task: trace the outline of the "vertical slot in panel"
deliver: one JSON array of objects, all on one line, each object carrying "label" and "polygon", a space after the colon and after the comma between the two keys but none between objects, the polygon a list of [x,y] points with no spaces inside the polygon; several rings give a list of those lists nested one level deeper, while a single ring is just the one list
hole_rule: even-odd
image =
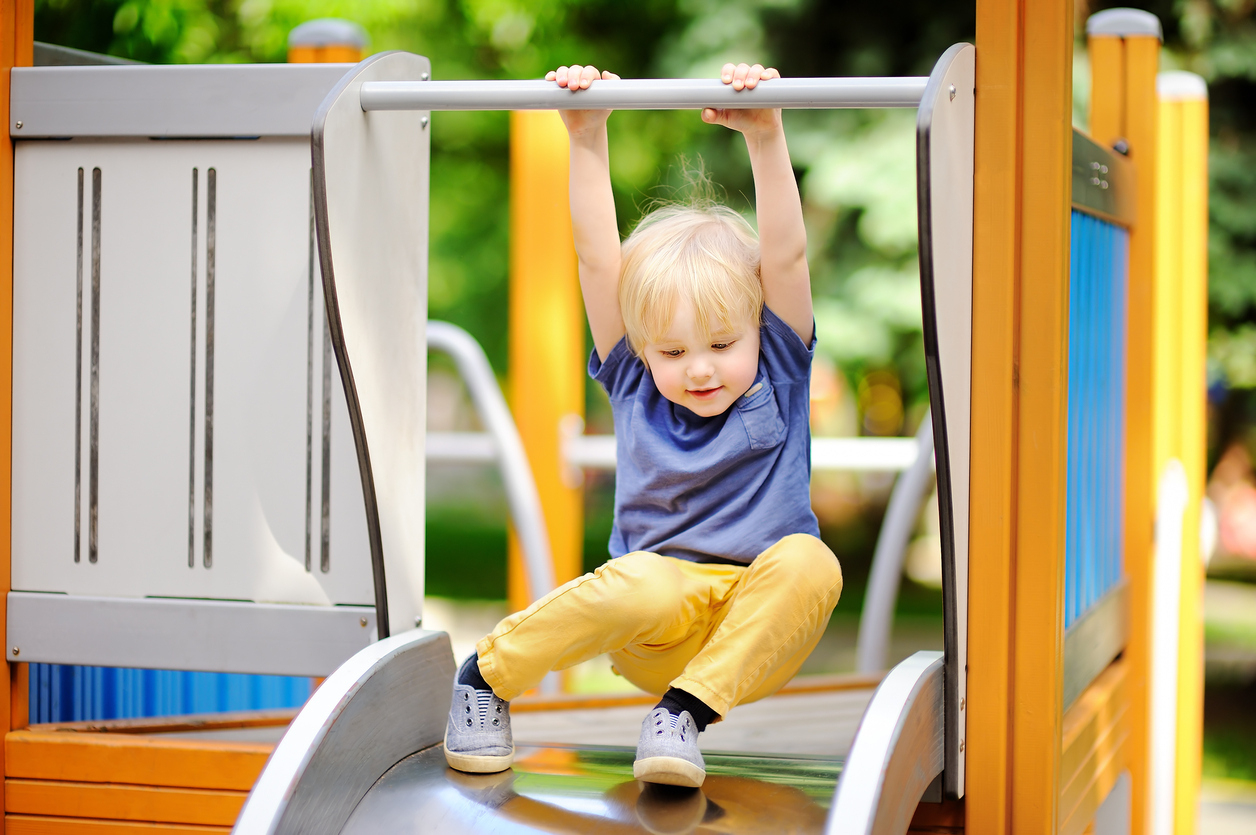
[{"label": "vertical slot in panel", "polygon": [[84,170],[80,166],[77,170],[76,255],[76,309],[75,390],[74,491],[74,538],[73,559],[76,564],[81,561],[82,477],[82,445],[83,325],[83,256]]},{"label": "vertical slot in panel", "polygon": [[216,230],[216,169],[211,167],[207,171],[206,274],[205,313],[205,387],[203,503],[203,546],[202,563],[205,568],[212,568],[213,443],[215,310]]},{"label": "vertical slot in panel", "polygon": [[187,560],[189,568],[195,568],[196,450],[196,425],[197,321],[197,279],[198,213],[198,169],[193,167],[191,186],[190,309],[190,337],[188,479]]},{"label": "vertical slot in panel", "polygon": [[99,441],[99,388],[100,332],[101,202],[102,176],[100,167],[95,167],[92,172],[91,324],[89,451],[89,507],[88,516],[89,538],[89,562],[96,563],[98,558]]}]

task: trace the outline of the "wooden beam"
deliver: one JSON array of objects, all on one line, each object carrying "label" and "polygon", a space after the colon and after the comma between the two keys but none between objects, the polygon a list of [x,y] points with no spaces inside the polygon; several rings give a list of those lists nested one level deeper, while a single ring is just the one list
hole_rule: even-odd
[{"label": "wooden beam", "polygon": [[974,183],[974,234],[971,488],[969,578],[969,621],[982,627],[969,629],[965,823],[970,832],[1009,833],[1011,824],[1011,638],[1013,626],[1012,589],[1015,551],[1017,315],[1019,307],[1020,203],[1022,78],[1021,59],[1023,17],[1020,3],[1003,0],[977,0],[977,42]]},{"label": "wooden beam", "polygon": [[1061,760],[1061,834],[1078,835],[1087,829],[1100,805],[1107,796],[1126,767],[1129,724],[1128,662],[1117,660],[1084,691],[1064,717],[1063,724]]},{"label": "wooden beam", "polygon": [[75,782],[9,779],[5,783],[5,808],[8,813],[62,817],[103,819],[107,820],[233,826],[249,792]]},{"label": "wooden beam", "polygon": [[[12,658],[4,629],[7,622],[7,594],[11,587],[12,475],[12,379],[13,291],[12,278],[14,213],[13,194],[13,147],[7,126],[9,121],[10,69],[15,66],[31,66],[33,59],[34,0],[0,0],[0,109],[6,126],[0,133],[0,273],[0,649],[6,660]],[[3,679],[0,683],[0,734],[7,733],[13,720],[11,702],[11,665],[3,664]],[[4,754],[0,751],[0,768],[5,767]],[[6,827],[0,822],[0,835],[4,835]]]},{"label": "wooden beam", "polygon": [[86,733],[43,733],[28,731],[11,731],[5,738],[5,777],[76,782],[116,783],[187,788],[248,791],[252,788],[273,748],[273,744],[156,738],[130,735]]},{"label": "wooden beam", "polygon": [[227,833],[231,831],[230,827],[208,826],[189,824],[171,824],[115,821],[94,819],[16,815],[5,815],[6,832],[10,835],[206,835],[210,833]]}]

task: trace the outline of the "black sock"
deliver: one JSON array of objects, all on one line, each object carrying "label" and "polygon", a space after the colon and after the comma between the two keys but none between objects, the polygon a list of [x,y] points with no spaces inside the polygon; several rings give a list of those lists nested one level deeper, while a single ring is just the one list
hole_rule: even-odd
[{"label": "black sock", "polygon": [[656,707],[666,708],[672,715],[678,715],[684,711],[688,711],[693,718],[699,732],[705,731],[706,727],[717,717],[716,712],[695,696],[683,690],[670,687]]},{"label": "black sock", "polygon": [[478,656],[473,652],[463,663],[458,671],[456,679],[458,684],[471,686],[478,690],[491,691],[491,687],[484,679],[478,667]]}]

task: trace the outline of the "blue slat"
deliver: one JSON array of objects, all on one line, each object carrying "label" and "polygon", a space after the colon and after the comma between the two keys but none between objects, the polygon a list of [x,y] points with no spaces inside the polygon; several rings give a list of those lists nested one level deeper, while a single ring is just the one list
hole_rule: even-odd
[{"label": "blue slat", "polygon": [[1122,228],[1076,211],[1072,213],[1070,269],[1065,558],[1065,628],[1071,625],[1121,579],[1122,571],[1124,495],[1124,416],[1126,297],[1128,261],[1128,234]]},{"label": "blue slat", "polygon": [[312,689],[312,679],[300,677],[249,675],[38,664],[30,664],[30,719],[32,723],[100,720],[298,707],[308,699]]}]

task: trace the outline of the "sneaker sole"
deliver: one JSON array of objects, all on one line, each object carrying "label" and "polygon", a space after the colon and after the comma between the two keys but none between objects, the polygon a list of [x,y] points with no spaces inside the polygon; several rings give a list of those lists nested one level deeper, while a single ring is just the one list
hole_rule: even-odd
[{"label": "sneaker sole", "polygon": [[702,787],[706,774],[704,769],[686,760],[677,757],[658,756],[635,760],[633,768],[634,778],[645,782],[693,788]]},{"label": "sneaker sole", "polygon": [[462,772],[480,774],[501,772],[510,768],[513,762],[515,751],[513,745],[510,753],[506,755],[476,755],[459,753],[451,750],[448,746],[446,737],[444,752],[447,763],[450,767]]}]

